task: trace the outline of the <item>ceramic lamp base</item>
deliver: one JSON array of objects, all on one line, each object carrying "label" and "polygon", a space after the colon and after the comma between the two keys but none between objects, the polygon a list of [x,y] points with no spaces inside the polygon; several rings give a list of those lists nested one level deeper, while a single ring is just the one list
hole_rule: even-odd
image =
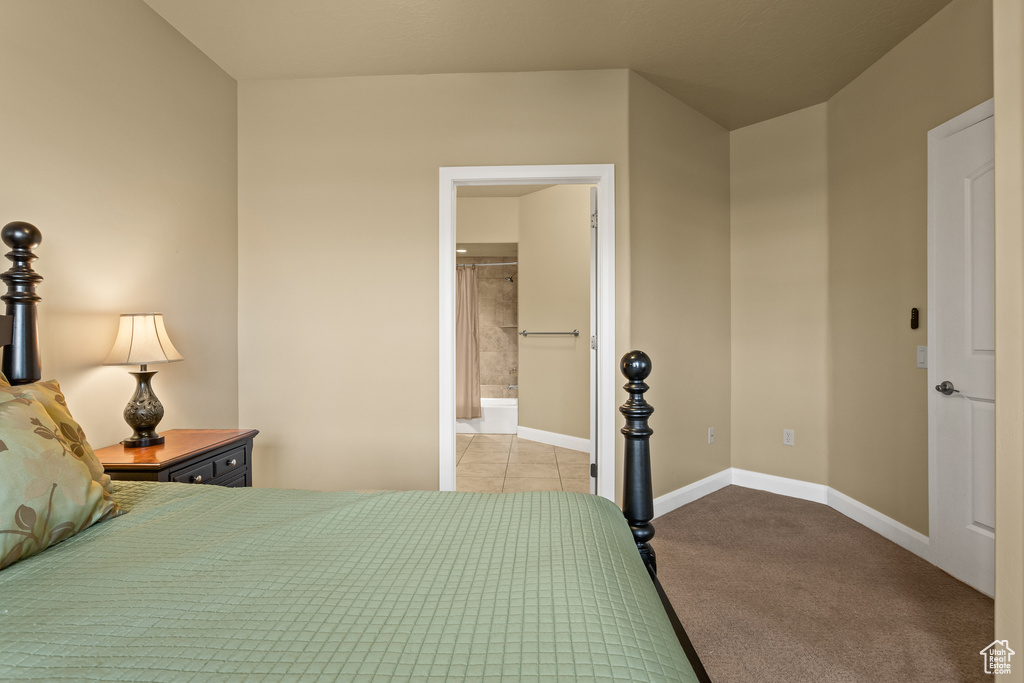
[{"label": "ceramic lamp base", "polygon": [[133,429],[133,434],[122,442],[125,447],[132,448],[164,444],[164,438],[156,432],[156,427],[164,415],[164,408],[152,390],[151,379],[155,371],[130,372],[137,379],[137,385],[135,393],[124,409],[123,416],[128,425]]},{"label": "ceramic lamp base", "polygon": [[161,435],[159,435],[154,438],[138,438],[140,439],[130,438],[126,439],[121,442],[124,447],[129,448],[135,448],[159,445],[165,443],[165,438]]}]

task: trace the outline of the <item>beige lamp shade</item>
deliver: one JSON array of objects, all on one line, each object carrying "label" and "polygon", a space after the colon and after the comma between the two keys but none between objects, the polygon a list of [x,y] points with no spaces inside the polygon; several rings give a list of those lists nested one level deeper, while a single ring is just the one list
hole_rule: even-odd
[{"label": "beige lamp shade", "polygon": [[180,361],[184,358],[175,348],[169,338],[165,328],[162,313],[140,313],[138,314],[121,314],[119,324],[119,329],[112,350],[102,364],[109,365],[144,365]]}]

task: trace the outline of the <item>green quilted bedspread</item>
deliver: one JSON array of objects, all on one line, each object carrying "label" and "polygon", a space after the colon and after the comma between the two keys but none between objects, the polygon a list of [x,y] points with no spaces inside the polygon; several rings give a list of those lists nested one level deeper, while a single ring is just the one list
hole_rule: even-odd
[{"label": "green quilted bedspread", "polygon": [[359,494],[124,482],[117,485],[114,497],[130,511],[0,572],[0,680],[205,681],[292,680],[395,681],[695,681],[619,510],[607,500],[582,494],[554,493],[491,494],[420,492]]}]

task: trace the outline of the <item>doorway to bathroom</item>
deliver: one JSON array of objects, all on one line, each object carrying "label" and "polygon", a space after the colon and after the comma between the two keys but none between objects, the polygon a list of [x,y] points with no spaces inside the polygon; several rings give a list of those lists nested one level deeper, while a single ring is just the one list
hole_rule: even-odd
[{"label": "doorway to bathroom", "polygon": [[[456,490],[456,476],[490,474],[483,469],[516,466],[505,486],[539,486],[541,475],[561,476],[569,490],[589,491],[614,500],[615,397],[614,294],[614,178],[612,165],[440,168],[440,255],[439,378],[440,490]],[[473,330],[483,347],[479,378],[474,380],[480,413],[470,412],[460,403],[463,419],[457,421],[456,392],[456,325],[461,307],[455,291],[471,278],[482,301],[473,303],[481,329]],[[459,459],[471,441],[478,466],[472,474]],[[563,230],[570,243],[559,245],[558,225],[578,220],[580,231]],[[558,215],[558,207],[583,206],[577,216]],[[508,218],[521,209],[527,214],[525,222]],[[514,225],[526,225],[521,244]],[[489,216],[474,226],[474,211]],[[531,237],[531,229],[544,237]]]},{"label": "doorway to bathroom", "polygon": [[565,491],[592,493],[591,459],[590,368],[592,351],[590,342],[592,250],[590,185],[516,185],[462,187],[457,189],[456,232],[456,490],[480,492]]}]

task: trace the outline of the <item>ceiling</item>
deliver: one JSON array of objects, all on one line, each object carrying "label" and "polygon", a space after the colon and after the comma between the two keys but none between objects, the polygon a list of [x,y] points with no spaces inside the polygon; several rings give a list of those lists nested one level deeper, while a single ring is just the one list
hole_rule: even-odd
[{"label": "ceiling", "polygon": [[154,10],[237,80],[285,79],[377,75],[630,68],[725,127],[731,130],[827,100],[951,0],[145,0]]}]

